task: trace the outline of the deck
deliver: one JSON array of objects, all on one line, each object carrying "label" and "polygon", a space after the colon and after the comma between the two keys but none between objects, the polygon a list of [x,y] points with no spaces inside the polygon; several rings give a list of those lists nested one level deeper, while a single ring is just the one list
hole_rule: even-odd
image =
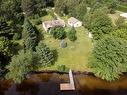
[{"label": "deck", "polygon": [[72,70],[70,68],[69,75],[70,83],[61,83],[60,86],[60,90],[64,91],[65,90],[75,90],[74,78],[73,77]]}]

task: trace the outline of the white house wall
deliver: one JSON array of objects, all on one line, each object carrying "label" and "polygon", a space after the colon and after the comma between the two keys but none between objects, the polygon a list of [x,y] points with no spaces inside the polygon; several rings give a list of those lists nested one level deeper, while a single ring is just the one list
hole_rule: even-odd
[{"label": "white house wall", "polygon": [[47,33],[47,29],[44,23],[42,23],[44,29]]}]

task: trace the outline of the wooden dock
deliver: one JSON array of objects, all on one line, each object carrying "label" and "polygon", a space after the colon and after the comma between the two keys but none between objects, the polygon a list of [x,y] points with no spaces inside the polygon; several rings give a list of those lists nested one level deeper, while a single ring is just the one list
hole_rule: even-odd
[{"label": "wooden dock", "polygon": [[65,90],[75,90],[74,78],[73,77],[72,70],[70,68],[69,72],[69,76],[70,82],[68,83],[64,83],[60,84],[60,90],[64,91]]}]

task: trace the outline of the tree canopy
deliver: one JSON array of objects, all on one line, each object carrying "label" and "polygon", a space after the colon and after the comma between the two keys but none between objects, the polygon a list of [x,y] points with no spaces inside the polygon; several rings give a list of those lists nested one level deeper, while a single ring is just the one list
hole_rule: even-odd
[{"label": "tree canopy", "polygon": [[63,27],[55,27],[57,28],[53,28],[51,31],[51,33],[55,39],[60,39],[60,40],[65,38],[66,37],[66,33]]},{"label": "tree canopy", "polygon": [[29,20],[26,18],[24,22],[24,26],[23,31],[24,41],[25,47],[26,49],[30,49],[34,50],[37,45],[38,41],[38,33],[36,32],[38,32]]},{"label": "tree canopy", "polygon": [[6,78],[9,79],[11,79],[15,81],[13,82],[20,83],[21,83],[21,81],[25,79],[26,75],[31,71],[36,69],[33,69],[38,65],[36,63],[38,62],[34,61],[36,59],[33,53],[30,51],[29,50],[25,51],[21,50],[23,51],[20,51],[18,55],[14,55],[12,58],[12,60],[8,66],[6,68],[10,71],[6,74]]},{"label": "tree canopy", "polygon": [[94,45],[93,51],[89,60],[90,60],[89,63],[90,69],[91,67],[96,76],[106,80],[108,81],[112,81],[113,80],[118,79],[123,72],[127,72],[127,58],[126,60],[127,56],[127,41],[123,39],[115,37],[116,36],[106,36],[96,42]]},{"label": "tree canopy", "polygon": [[112,21],[111,20],[106,13],[100,10],[96,10],[94,13],[90,13],[86,18],[85,23],[86,26],[93,35],[94,40],[97,40],[103,37],[104,34],[107,34],[111,32],[113,28]]},{"label": "tree canopy", "polygon": [[44,43],[40,42],[36,48],[36,54],[38,57],[39,62],[41,65],[42,66],[48,66],[53,64],[54,60],[54,56],[53,51],[51,51],[49,47],[47,47]]}]

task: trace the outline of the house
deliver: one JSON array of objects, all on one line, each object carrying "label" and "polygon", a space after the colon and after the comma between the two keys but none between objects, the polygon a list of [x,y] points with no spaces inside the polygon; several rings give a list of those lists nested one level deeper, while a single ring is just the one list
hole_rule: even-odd
[{"label": "house", "polygon": [[82,26],[82,22],[77,19],[73,17],[72,17],[68,19],[68,24],[72,27],[78,27]]},{"label": "house", "polygon": [[48,32],[51,28],[58,27],[65,27],[65,22],[62,20],[54,20],[50,21],[44,21],[42,24],[45,31]]},{"label": "house", "polygon": [[127,20],[127,13],[124,13],[120,14],[120,16],[126,18]]}]

